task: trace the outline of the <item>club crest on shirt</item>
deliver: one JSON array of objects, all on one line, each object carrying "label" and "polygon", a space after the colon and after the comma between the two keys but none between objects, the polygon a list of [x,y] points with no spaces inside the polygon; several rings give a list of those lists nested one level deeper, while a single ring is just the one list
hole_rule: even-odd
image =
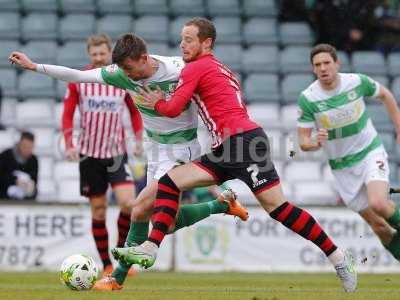
[{"label": "club crest on shirt", "polygon": [[358,95],[356,91],[354,90],[349,92],[348,92],[347,96],[350,101],[352,101],[356,99]]}]

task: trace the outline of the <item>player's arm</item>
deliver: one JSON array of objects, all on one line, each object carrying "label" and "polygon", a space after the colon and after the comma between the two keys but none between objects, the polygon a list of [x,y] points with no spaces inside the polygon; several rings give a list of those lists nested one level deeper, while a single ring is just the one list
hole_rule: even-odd
[{"label": "player's arm", "polygon": [[64,98],[64,102],[62,118],[62,130],[64,138],[66,149],[66,158],[69,160],[74,161],[79,159],[78,153],[73,143],[73,119],[75,110],[77,105],[79,101],[79,95],[76,84],[69,83],[67,89],[66,94]]},{"label": "player's arm", "polygon": [[131,123],[132,128],[135,135],[135,142],[134,155],[137,156],[141,156],[143,153],[143,121],[140,113],[133,100],[128,93],[127,93],[124,99],[129,111]]},{"label": "player's arm", "polygon": [[53,78],[69,82],[91,82],[104,83],[101,72],[101,68],[83,71],[57,65],[39,64],[31,61],[29,57],[25,54],[20,52],[12,52],[9,58],[10,62],[19,66],[27,70],[35,71],[46,75]]},{"label": "player's arm", "polygon": [[380,84],[379,92],[377,96],[382,102],[385,106],[388,113],[395,127],[397,135],[397,143],[399,143],[400,145],[400,112],[395,98],[391,91],[385,87],[381,85]]}]

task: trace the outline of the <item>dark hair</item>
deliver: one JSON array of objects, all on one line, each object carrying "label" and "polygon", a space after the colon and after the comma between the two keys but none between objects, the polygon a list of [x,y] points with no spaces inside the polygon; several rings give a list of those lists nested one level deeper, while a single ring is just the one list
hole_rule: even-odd
[{"label": "dark hair", "polygon": [[333,59],[336,62],[338,58],[337,55],[336,48],[333,46],[329,44],[319,44],[315,46],[314,46],[310,53],[310,61],[312,65],[314,56],[320,53],[328,53]]},{"label": "dark hair", "polygon": [[98,34],[90,35],[87,40],[87,51],[89,51],[90,47],[95,46],[99,46],[103,44],[107,44],[106,45],[110,51],[112,47],[112,42],[110,37],[106,34],[104,33],[100,33],[102,34]]},{"label": "dark hair", "polygon": [[216,38],[216,29],[214,25],[210,20],[204,18],[198,17],[196,17],[189,20],[189,21],[185,23],[185,26],[196,26],[198,29],[198,36],[201,42],[208,38],[211,38],[212,42],[211,43],[211,49],[212,47],[213,49]]},{"label": "dark hair", "polygon": [[24,139],[30,140],[30,141],[34,142],[35,136],[34,138],[34,134],[28,131],[23,131],[22,133],[21,131],[20,141]]},{"label": "dark hair", "polygon": [[120,37],[117,41],[112,52],[112,62],[118,65],[122,63],[125,59],[129,57],[133,60],[139,59],[142,55],[147,53],[147,49],[145,41],[141,38],[135,34],[129,33],[130,34],[125,34]]}]

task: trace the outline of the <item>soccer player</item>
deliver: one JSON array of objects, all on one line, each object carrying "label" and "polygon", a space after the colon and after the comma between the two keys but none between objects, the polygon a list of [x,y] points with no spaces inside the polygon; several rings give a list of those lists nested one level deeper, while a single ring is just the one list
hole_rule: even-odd
[{"label": "soccer player", "polygon": [[[397,136],[397,143],[400,143],[400,113],[394,96],[387,88],[363,74],[339,73],[340,64],[337,57],[336,49],[328,44],[319,44],[312,49],[310,58],[314,73],[318,78],[301,93],[298,102],[299,109],[298,128],[299,143],[302,151],[314,151],[323,148],[327,154],[330,167],[337,183],[339,193],[346,205],[361,216],[371,227],[387,250],[398,260],[400,259],[400,209],[390,200],[388,195],[389,169],[386,151],[367,113],[364,97],[370,97],[377,98],[384,104],[396,130]],[[318,128],[317,133],[313,138],[312,133],[314,127]]]},{"label": "soccer player", "polygon": [[242,97],[239,83],[231,71],[213,56],[212,51],[216,37],[216,30],[212,22],[203,18],[194,18],[186,23],[182,30],[181,50],[186,64],[181,73],[178,86],[171,98],[167,101],[163,92],[159,90],[142,89],[143,100],[142,105],[164,116],[175,118],[183,112],[193,96],[199,108],[199,112],[214,139],[212,152],[203,156],[194,162],[187,163],[171,170],[159,179],[157,196],[154,205],[157,209],[153,213],[151,218],[154,225],[146,242],[139,246],[112,249],[112,254],[120,261],[138,264],[146,268],[154,264],[160,244],[174,219],[179,206],[179,196],[181,192],[199,186],[210,185],[237,178],[245,182],[263,207],[270,216],[301,236],[311,241],[321,249],[335,268],[346,292],[350,292],[356,289],[357,279],[351,256],[338,248],[310,214],[288,202],[282,192],[278,175],[271,160],[268,139],[261,127],[249,119]]},{"label": "soccer player", "polygon": [[[92,232],[96,247],[103,264],[105,274],[112,274],[113,268],[109,255],[109,240],[106,225],[106,211],[107,205],[106,192],[110,183],[121,211],[118,217],[118,246],[123,248],[129,229],[131,208],[135,193],[133,180],[127,162],[124,128],[122,122],[123,113],[126,106],[129,112],[132,126],[135,133],[135,155],[140,155],[142,151],[142,135],[143,125],[141,115],[124,89],[97,83],[69,83],[64,101],[64,109],[62,119],[62,126],[66,147],[66,158],[71,161],[79,161],[80,181],[81,194],[89,199],[92,217]],[[84,69],[88,70],[108,65],[111,61],[111,39],[105,34],[91,35],[87,41],[87,50],[91,63]],[[77,106],[79,106],[80,119],[80,127],[78,147],[73,144],[73,116]]]},{"label": "soccer player", "polygon": [[[149,147],[145,150],[148,158],[147,186],[138,196],[133,205],[131,216],[131,224],[126,243],[130,245],[139,245],[147,239],[148,234],[149,220],[157,190],[157,181],[161,176],[172,168],[184,162],[200,156],[200,146],[197,140],[197,113],[194,105],[188,104],[181,115],[173,119],[162,116],[152,109],[147,108],[141,105],[143,98],[140,94],[139,88],[146,84],[153,88],[157,86],[168,94],[172,93],[178,83],[179,76],[184,64],[181,57],[166,57],[148,54],[145,42],[138,36],[131,34],[124,34],[117,42],[112,54],[112,59],[115,64],[106,67],[83,71],[52,65],[44,65],[33,63],[25,54],[18,52],[11,53],[10,61],[26,69],[39,72],[64,81],[105,83],[125,89],[131,96],[142,115],[144,128],[149,138]],[[224,213],[237,216],[244,220],[248,218],[247,210],[236,200],[233,192],[224,191],[218,199],[204,203],[187,205],[182,206],[174,223],[167,229],[170,233],[183,227],[191,225],[213,214]],[[102,290],[112,290],[121,289],[131,264],[122,263],[114,271],[111,277],[101,279],[95,287]],[[157,205],[154,210],[158,210]]]}]

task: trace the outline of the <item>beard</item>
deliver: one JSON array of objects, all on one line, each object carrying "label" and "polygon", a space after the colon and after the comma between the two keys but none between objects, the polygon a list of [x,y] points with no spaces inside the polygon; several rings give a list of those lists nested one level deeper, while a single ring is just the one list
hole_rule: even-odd
[{"label": "beard", "polygon": [[190,57],[183,57],[184,62],[187,63],[188,63],[197,59],[202,53],[202,49],[199,47],[194,53],[193,55],[190,55]]}]

